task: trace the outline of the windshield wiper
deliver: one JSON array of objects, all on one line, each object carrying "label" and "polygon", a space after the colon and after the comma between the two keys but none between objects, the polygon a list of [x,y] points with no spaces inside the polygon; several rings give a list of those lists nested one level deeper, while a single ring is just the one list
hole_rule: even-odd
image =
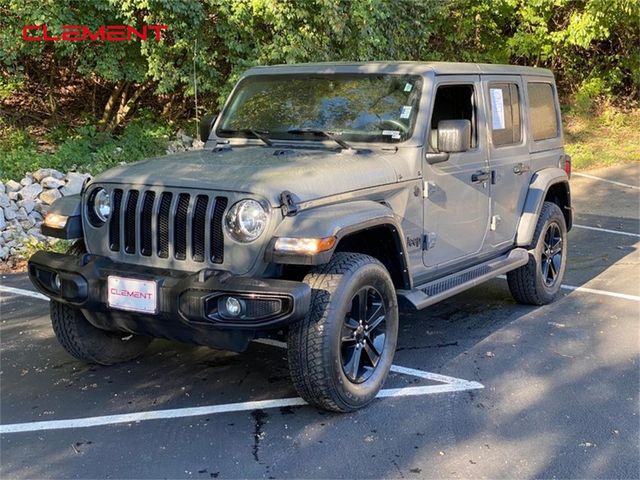
[{"label": "windshield wiper", "polygon": [[246,135],[248,134],[260,140],[268,146],[273,146],[273,142],[269,139],[267,135],[270,132],[266,131],[257,129],[248,128],[246,129],[222,129],[221,132],[230,134],[237,133],[241,133]]},{"label": "windshield wiper", "polygon": [[352,148],[348,143],[341,139],[337,137],[335,133],[319,129],[305,128],[288,129],[286,133],[297,135],[309,134],[323,136],[339,144],[342,148],[347,150],[351,150]]}]

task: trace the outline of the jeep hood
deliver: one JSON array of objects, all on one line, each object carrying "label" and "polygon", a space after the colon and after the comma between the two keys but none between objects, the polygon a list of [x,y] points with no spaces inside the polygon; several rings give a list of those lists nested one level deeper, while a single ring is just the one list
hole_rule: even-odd
[{"label": "jeep hood", "polygon": [[305,201],[379,185],[394,183],[398,178],[391,162],[393,155],[389,153],[376,153],[368,152],[354,153],[320,149],[295,149],[243,146],[217,152],[208,149],[171,155],[120,166],[107,171],[95,178],[94,182],[132,184],[249,193],[261,196],[275,206],[280,205],[280,192],[287,190],[293,193],[298,201]]}]

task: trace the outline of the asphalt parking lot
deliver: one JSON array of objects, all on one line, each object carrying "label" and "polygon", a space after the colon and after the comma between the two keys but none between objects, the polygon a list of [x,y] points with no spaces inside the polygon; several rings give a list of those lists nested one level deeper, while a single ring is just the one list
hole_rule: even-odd
[{"label": "asphalt parking lot", "polygon": [[514,304],[503,279],[496,279],[422,312],[403,311],[395,366],[382,397],[365,409],[349,415],[332,414],[299,404],[288,374],[284,348],[255,342],[244,355],[156,340],[138,361],[114,367],[89,366],[68,356],[56,342],[49,323],[47,302],[10,289],[34,290],[23,272],[1,277],[0,478],[373,478],[490,478],[505,477],[638,478],[640,474],[640,366],[640,164],[634,164],[588,172],[602,180],[575,175],[572,180],[576,227],[570,234],[569,266],[562,300],[538,309]]}]

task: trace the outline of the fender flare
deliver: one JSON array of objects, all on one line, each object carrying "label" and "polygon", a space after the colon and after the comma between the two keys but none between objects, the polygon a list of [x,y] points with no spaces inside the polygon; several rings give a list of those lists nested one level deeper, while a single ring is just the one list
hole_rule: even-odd
[{"label": "fender flare", "polygon": [[67,221],[64,227],[60,229],[51,227],[42,222],[41,231],[44,235],[68,240],[82,238],[83,232],[81,214],[81,194],[76,194],[63,197],[55,200],[49,209],[47,214],[55,214],[67,217]]},{"label": "fender flare", "polygon": [[[387,227],[391,231],[403,265],[403,270],[408,271],[406,263],[407,255],[407,249],[402,230],[400,221],[388,206],[373,201],[362,200],[303,210],[294,216],[286,217],[276,228],[265,253],[265,261],[280,264],[317,265],[328,262],[342,238],[357,232],[376,227]],[[280,237],[313,238],[324,238],[334,236],[337,240],[334,246],[329,250],[312,255],[286,254],[274,251],[275,240]]]},{"label": "fender flare", "polygon": [[515,246],[529,246],[532,240],[540,213],[545,199],[550,188],[554,185],[562,183],[566,185],[569,203],[568,208],[571,208],[570,202],[569,177],[563,169],[553,167],[551,168],[546,168],[536,172],[532,177],[526,197],[523,210],[521,214],[517,230],[515,241]]}]

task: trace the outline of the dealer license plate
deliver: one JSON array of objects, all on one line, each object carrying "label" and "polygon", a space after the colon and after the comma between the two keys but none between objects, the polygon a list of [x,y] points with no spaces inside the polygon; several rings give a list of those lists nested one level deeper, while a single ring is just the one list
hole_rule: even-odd
[{"label": "dealer license plate", "polygon": [[144,313],[157,313],[157,285],[156,281],[125,278],[116,276],[108,276],[108,305],[113,308],[130,311]]}]

